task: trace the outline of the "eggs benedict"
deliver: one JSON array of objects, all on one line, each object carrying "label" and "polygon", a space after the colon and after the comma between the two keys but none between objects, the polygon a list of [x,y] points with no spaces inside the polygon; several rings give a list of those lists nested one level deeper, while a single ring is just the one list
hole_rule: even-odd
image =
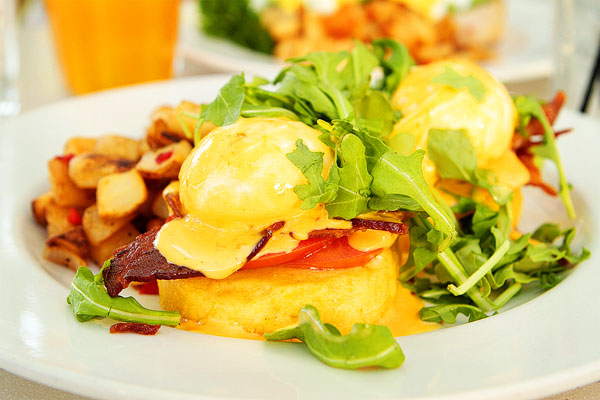
[{"label": "eggs benedict", "polygon": [[[489,171],[488,177],[494,185],[505,187],[513,192],[513,206],[517,216],[520,210],[521,200],[520,188],[531,180],[529,171],[517,157],[511,145],[517,122],[517,113],[512,99],[505,87],[482,68],[470,61],[458,59],[452,59],[432,63],[425,66],[414,67],[394,92],[392,99],[393,106],[402,113],[402,117],[395,125],[389,137],[390,142],[398,141],[405,135],[410,136],[414,145],[408,151],[419,149],[428,150],[431,130],[446,131],[450,130],[461,131],[468,140],[476,158],[477,169]],[[425,178],[438,195],[451,205],[455,204],[457,200],[456,196],[472,197],[493,207],[498,208],[487,191],[479,187],[474,188],[472,182],[458,179],[449,179],[440,174],[431,156],[426,154],[423,165]]]},{"label": "eggs benedict", "polygon": [[[383,316],[397,295],[398,254],[389,250],[399,235],[408,232],[397,213],[392,217],[375,213],[366,214],[350,220],[330,219],[323,203],[306,210],[293,188],[309,183],[303,172],[288,158],[301,140],[310,151],[323,154],[322,178],[327,178],[334,159],[333,151],[319,140],[320,132],[300,122],[271,118],[241,118],[236,123],[215,129],[200,142],[185,161],[179,175],[179,184],[169,185],[167,192],[177,191],[181,203],[180,218],[174,218],[157,230],[146,234],[146,239],[115,254],[111,265],[105,272],[105,283],[112,296],[115,271],[127,264],[129,280],[151,280],[134,271],[142,264],[152,264],[154,277],[158,279],[161,307],[167,310],[178,310],[184,318],[205,323],[217,321],[256,333],[270,332],[295,322],[301,307],[307,304],[317,307],[322,317],[345,332],[357,321],[372,323]],[[149,260],[131,257],[133,247],[145,249],[137,253],[154,254]]]},{"label": "eggs benedict", "polygon": [[[205,277],[181,280],[159,281],[161,307],[168,310],[179,310],[184,317],[197,321],[218,320],[258,333],[269,332],[293,323],[302,305],[311,304],[318,308],[321,314],[343,330],[349,330],[355,321],[373,321],[383,314],[395,296],[398,259],[390,252],[381,250],[391,246],[397,235],[386,231],[360,230],[352,232],[352,221],[329,219],[323,204],[309,210],[300,209],[301,201],[294,191],[294,186],[308,183],[301,171],[285,155],[293,151],[300,138],[310,150],[324,153],[324,179],[333,161],[333,151],[318,139],[319,132],[301,123],[267,118],[240,119],[236,124],[215,129],[196,148],[184,163],[180,173],[180,198],[186,214],[165,224],[156,237],[155,247],[172,263],[202,272]],[[278,222],[278,228],[251,261],[247,259],[268,228]],[[340,262],[323,260],[324,251],[341,258]],[[334,232],[343,235],[338,238],[326,238]],[[296,250],[304,246],[314,246],[310,251]]]}]

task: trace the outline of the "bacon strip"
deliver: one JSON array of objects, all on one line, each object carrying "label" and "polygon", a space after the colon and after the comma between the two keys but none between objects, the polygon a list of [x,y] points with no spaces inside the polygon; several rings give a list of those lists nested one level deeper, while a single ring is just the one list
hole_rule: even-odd
[{"label": "bacon strip", "polygon": [[521,161],[530,172],[530,180],[527,184],[541,188],[544,192],[552,196],[557,196],[558,194],[557,190],[542,180],[541,173],[537,167],[534,163],[534,156],[528,152],[524,152],[518,156]]},{"label": "bacon strip", "polygon": [[[104,283],[108,293],[112,297],[116,296],[132,282],[153,282],[158,279],[163,280],[182,279],[205,276],[200,272],[183,266],[179,266],[168,262],[164,256],[154,247],[154,242],[160,227],[156,227],[139,236],[130,244],[115,251],[110,265],[103,270]],[[347,230],[337,229],[327,229],[311,232],[308,238],[321,237],[328,237],[332,238],[346,236],[353,231],[364,231],[368,229],[386,231],[397,234],[406,234],[408,230],[407,224],[394,222],[357,219],[351,220],[353,227]],[[279,221],[267,228],[264,234],[247,258],[248,262],[264,247],[275,231],[279,230],[284,226],[284,222]]]},{"label": "bacon strip", "polygon": [[357,228],[361,230],[381,230],[400,235],[408,233],[408,225],[404,223],[393,222],[378,220],[370,220],[355,218],[351,220],[353,228]]},{"label": "bacon strip", "polygon": [[350,234],[357,231],[374,230],[379,230],[401,235],[408,233],[408,227],[405,223],[376,220],[371,220],[356,218],[350,220],[352,223],[352,229],[325,229],[312,231],[308,234],[309,239],[316,238],[339,238]]},{"label": "bacon strip", "polygon": [[264,247],[272,237],[273,233],[278,230],[279,230],[285,225],[285,221],[279,221],[274,223],[270,227],[266,228],[261,238],[247,257],[245,262],[247,262],[254,258]]},{"label": "bacon strip", "polygon": [[128,322],[126,323],[116,323],[110,327],[110,334],[119,333],[134,333],[144,335],[155,335],[158,331],[162,325],[152,325],[141,323],[132,323]]},{"label": "bacon strip", "polygon": [[180,279],[203,276],[201,272],[190,269],[186,267],[169,263],[161,253],[155,248],[153,243],[160,228],[159,226],[139,236],[130,244],[115,251],[111,265],[103,270],[103,275],[105,286],[109,295],[115,297],[133,281],[142,282],[150,282],[159,279],[165,280]]}]

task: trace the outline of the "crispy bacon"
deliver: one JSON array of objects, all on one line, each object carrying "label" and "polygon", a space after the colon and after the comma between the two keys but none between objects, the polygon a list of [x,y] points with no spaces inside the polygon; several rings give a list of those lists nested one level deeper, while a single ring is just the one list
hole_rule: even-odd
[{"label": "crispy bacon", "polygon": [[110,327],[110,334],[119,333],[134,333],[144,335],[155,335],[158,331],[162,325],[153,325],[141,323],[133,323],[127,322],[125,323],[116,323]]},{"label": "crispy bacon", "polygon": [[[164,256],[154,247],[154,242],[160,227],[157,227],[139,236],[130,244],[115,251],[110,265],[103,270],[104,283],[108,293],[112,297],[116,296],[132,282],[153,282],[158,279],[162,280],[183,279],[204,276],[201,272],[183,266],[179,266],[168,262]],[[358,218],[351,220],[353,227],[349,229],[327,229],[311,232],[308,238],[321,237],[328,237],[332,238],[345,236],[352,232],[369,230],[382,230],[397,234],[407,234],[407,224],[395,222],[367,220]],[[267,228],[264,234],[247,258],[249,262],[266,244],[275,232],[283,227],[284,222],[279,221]]]},{"label": "crispy bacon", "polygon": [[245,262],[247,262],[254,258],[264,247],[272,237],[274,232],[281,229],[285,225],[285,221],[279,221],[272,224],[272,225],[265,229],[261,238],[247,257]]},{"label": "crispy bacon", "polygon": [[378,220],[369,220],[363,219],[355,218],[351,220],[353,228],[357,228],[363,230],[381,230],[400,235],[408,233],[408,228],[407,224],[403,223],[386,221]]},{"label": "crispy bacon", "polygon": [[557,196],[558,194],[555,188],[543,181],[540,171],[534,163],[534,156],[527,152],[525,152],[521,154],[520,153],[519,158],[521,161],[530,172],[530,180],[527,184],[541,188],[544,192],[552,196]]},{"label": "crispy bacon", "polygon": [[[551,126],[557,117],[560,110],[564,104],[566,97],[565,93],[562,91],[558,91],[553,100],[543,105],[542,108]],[[544,131],[543,127],[540,122],[536,119],[532,119],[526,128],[526,131],[529,136],[543,135]]]},{"label": "crispy bacon", "polygon": [[380,230],[389,232],[400,235],[408,233],[408,226],[401,222],[394,222],[378,220],[370,220],[357,218],[351,219],[352,225],[351,229],[329,229],[316,230],[309,233],[308,237],[309,239],[316,238],[339,238],[350,234],[357,231],[374,230]]},{"label": "crispy bacon", "polygon": [[115,251],[111,265],[103,270],[103,276],[106,288],[109,295],[113,297],[116,296],[132,282],[150,282],[159,279],[165,280],[178,279],[183,279],[193,277],[204,276],[201,272],[190,269],[186,267],[169,263],[161,253],[155,248],[153,243],[160,228],[161,227],[157,227],[139,236],[130,244]]}]

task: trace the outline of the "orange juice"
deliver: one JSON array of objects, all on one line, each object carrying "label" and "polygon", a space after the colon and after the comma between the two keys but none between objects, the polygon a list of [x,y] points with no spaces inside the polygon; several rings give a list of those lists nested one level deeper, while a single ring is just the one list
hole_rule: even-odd
[{"label": "orange juice", "polygon": [[45,0],[50,19],[57,53],[68,85],[74,93],[79,94],[106,88],[146,81],[170,78],[172,76],[174,47],[176,41],[179,0]]}]

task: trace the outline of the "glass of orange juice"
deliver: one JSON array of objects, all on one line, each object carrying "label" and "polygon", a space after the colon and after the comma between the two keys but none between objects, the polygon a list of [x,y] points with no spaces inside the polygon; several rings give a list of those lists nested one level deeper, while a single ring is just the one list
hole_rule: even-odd
[{"label": "glass of orange juice", "polygon": [[147,81],[171,78],[173,71],[173,60],[176,37],[179,6],[179,0],[45,0],[48,14],[50,18],[56,49],[67,84],[74,93],[79,94],[117,86]]}]

